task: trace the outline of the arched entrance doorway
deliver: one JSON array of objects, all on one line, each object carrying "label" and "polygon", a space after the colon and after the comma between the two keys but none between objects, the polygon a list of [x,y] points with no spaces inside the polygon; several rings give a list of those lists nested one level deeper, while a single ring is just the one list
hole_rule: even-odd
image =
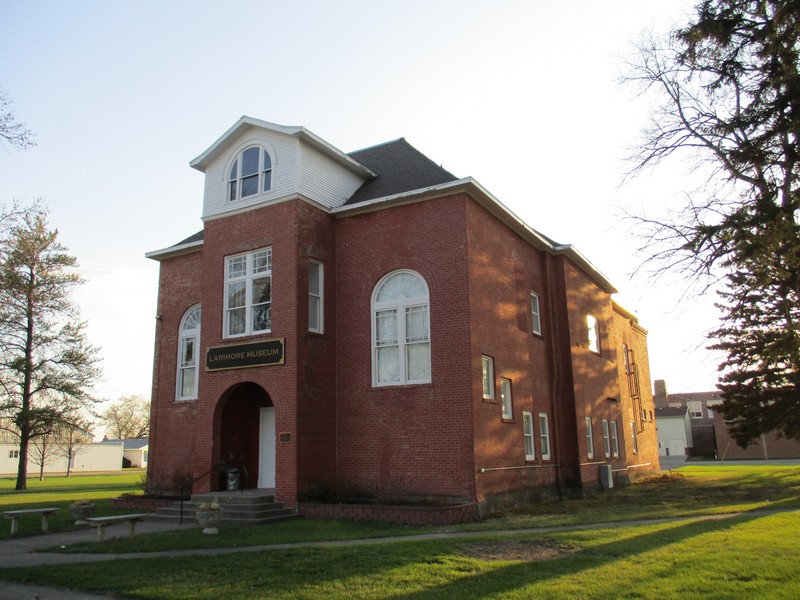
[{"label": "arched entrance doorway", "polygon": [[274,488],[276,467],[275,409],[266,391],[254,382],[240,383],[226,391],[221,403],[219,450],[218,463],[240,468],[240,487],[245,488]]}]

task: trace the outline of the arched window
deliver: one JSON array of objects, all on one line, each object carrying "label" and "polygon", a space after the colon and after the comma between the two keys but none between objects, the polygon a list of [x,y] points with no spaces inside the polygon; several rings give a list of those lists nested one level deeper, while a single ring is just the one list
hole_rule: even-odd
[{"label": "arched window", "polygon": [[395,271],[380,281],[374,291],[372,301],[373,333],[373,381],[375,386],[422,383],[429,383],[431,379],[430,329],[429,316],[429,294],[427,285],[421,276],[411,271]]},{"label": "arched window", "polygon": [[196,399],[198,395],[198,358],[200,342],[201,314],[201,305],[195,305],[187,311],[182,319],[179,331],[179,349],[176,400],[185,400]]},{"label": "arched window", "polygon": [[229,202],[271,190],[272,160],[267,150],[259,146],[252,146],[243,150],[234,161],[231,166],[228,179]]}]

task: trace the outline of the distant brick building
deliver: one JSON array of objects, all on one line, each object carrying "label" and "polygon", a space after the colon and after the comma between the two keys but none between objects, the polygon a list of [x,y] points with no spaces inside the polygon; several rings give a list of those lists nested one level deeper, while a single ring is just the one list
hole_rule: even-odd
[{"label": "distant brick building", "polygon": [[682,407],[686,409],[691,429],[687,450],[687,454],[693,456],[715,456],[720,459],[742,459],[761,460],[787,458],[800,458],[800,442],[780,438],[773,434],[762,435],[758,440],[744,449],[738,446],[729,433],[728,428],[721,414],[712,409],[723,401],[720,391],[684,393],[668,393],[665,380],[655,380],[654,385],[654,403],[659,415],[659,409]]},{"label": "distant brick building", "polygon": [[560,493],[578,494],[598,488],[600,465],[610,465],[620,481],[659,471],[645,331],[635,316],[613,301],[614,286],[572,246],[555,243],[525,224],[472,178],[457,179],[401,139],[346,155],[307,130],[243,117],[190,165],[205,174],[203,230],[175,245],[146,255],[160,263],[160,275],[148,478],[152,481],[194,479],[194,493],[218,489],[221,466],[238,465],[244,487],[273,488],[285,504],[330,498],[474,503],[483,512]]}]

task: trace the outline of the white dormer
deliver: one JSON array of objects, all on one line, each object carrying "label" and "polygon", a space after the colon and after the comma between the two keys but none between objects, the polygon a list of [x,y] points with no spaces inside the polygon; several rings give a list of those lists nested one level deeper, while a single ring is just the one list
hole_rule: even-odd
[{"label": "white dormer", "polygon": [[287,127],[244,116],[202,154],[190,162],[190,166],[205,173],[203,219],[217,218],[227,214],[282,201],[296,197],[330,208],[340,207],[366,181],[376,176],[372,172],[303,127]]}]

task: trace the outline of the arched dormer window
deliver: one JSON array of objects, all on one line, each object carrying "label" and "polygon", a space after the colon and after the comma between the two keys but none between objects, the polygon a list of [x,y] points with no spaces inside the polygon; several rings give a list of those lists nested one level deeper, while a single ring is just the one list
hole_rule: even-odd
[{"label": "arched dormer window", "polygon": [[391,273],[379,282],[374,291],[372,301],[373,331],[373,381],[375,386],[426,383],[431,381],[430,327],[429,318],[429,293],[427,285],[423,278],[415,272],[403,270]]},{"label": "arched dormer window", "polygon": [[200,341],[201,315],[201,305],[195,305],[186,312],[181,322],[179,332],[179,349],[176,396],[176,400],[189,400],[196,399],[198,395],[198,375],[199,367],[198,360]]},{"label": "arched dormer window", "polygon": [[270,191],[272,175],[272,160],[268,151],[260,146],[251,146],[244,149],[237,157],[231,165],[228,179],[229,201],[232,201],[265,192]]}]

